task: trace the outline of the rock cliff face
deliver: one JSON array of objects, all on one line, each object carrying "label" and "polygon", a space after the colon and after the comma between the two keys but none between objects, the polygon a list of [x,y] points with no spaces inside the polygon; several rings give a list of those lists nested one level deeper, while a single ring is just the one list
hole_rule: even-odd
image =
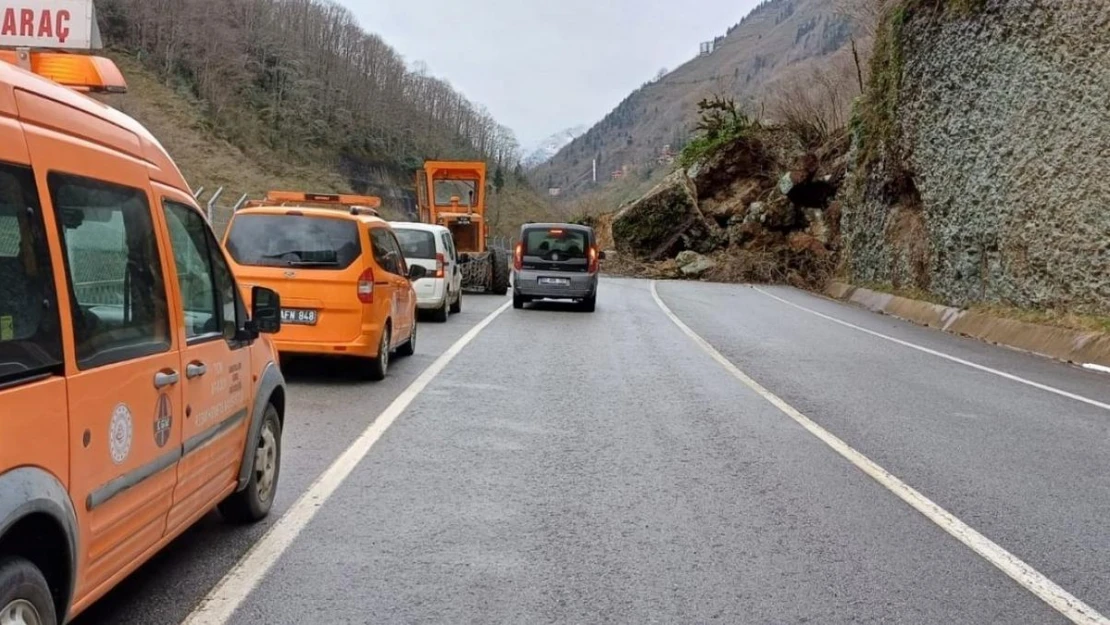
[{"label": "rock cliff face", "polygon": [[907,0],[889,18],[876,49],[872,79],[854,128],[859,167],[853,172],[854,190],[845,200],[842,225],[845,265],[851,280],[925,289],[956,305],[985,302],[1096,313],[1110,312],[1110,3],[1013,0]]}]

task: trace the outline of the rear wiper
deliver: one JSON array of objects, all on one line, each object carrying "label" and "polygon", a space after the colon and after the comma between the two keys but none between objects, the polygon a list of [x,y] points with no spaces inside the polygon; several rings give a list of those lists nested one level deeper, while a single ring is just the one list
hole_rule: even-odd
[{"label": "rear wiper", "polygon": [[317,267],[336,267],[340,264],[336,261],[289,261],[287,266],[294,267],[306,268]]}]

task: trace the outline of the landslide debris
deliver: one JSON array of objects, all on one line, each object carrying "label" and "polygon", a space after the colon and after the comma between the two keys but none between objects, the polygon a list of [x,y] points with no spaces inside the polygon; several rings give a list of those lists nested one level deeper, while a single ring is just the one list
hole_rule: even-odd
[{"label": "landslide debris", "polygon": [[607,226],[602,238],[611,241],[615,252],[605,264],[606,272],[654,278],[757,282],[784,282],[800,286],[819,286],[827,280],[835,267],[839,241],[839,204],[834,201],[848,170],[849,138],[846,132],[837,134],[818,149],[807,149],[795,135],[783,128],[754,126],[690,167],[676,171],[648,194],[612,215],[597,220]]}]

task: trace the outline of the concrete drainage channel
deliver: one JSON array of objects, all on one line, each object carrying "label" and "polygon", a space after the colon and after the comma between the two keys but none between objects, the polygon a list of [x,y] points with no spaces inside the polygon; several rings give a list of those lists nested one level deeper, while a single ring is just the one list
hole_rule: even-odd
[{"label": "concrete drainage channel", "polygon": [[922,325],[1078,365],[1090,370],[1110,374],[1110,334],[1092,331],[1085,331],[1028,323],[958,308],[939,305],[875,291],[838,282],[832,282],[825,288],[825,294],[835,299],[855,304],[873,311]]}]

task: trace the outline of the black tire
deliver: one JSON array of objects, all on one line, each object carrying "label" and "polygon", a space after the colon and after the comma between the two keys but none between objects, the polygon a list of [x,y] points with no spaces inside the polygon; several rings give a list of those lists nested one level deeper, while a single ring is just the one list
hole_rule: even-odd
[{"label": "black tire", "polygon": [[462,309],[462,291],[460,290],[456,295],[456,300],[450,306],[450,314],[457,314],[461,313]]},{"label": "black tire", "polygon": [[361,373],[364,378],[371,381],[379,381],[384,379],[388,371],[391,339],[391,326],[387,324],[385,329],[382,335],[382,339],[379,346],[379,354],[375,357],[363,361]]},{"label": "black tire", "polygon": [[494,248],[489,256],[492,263],[492,276],[491,289],[494,294],[503,296],[508,293],[510,275],[507,255],[502,251]]},{"label": "black tire", "polygon": [[583,300],[581,304],[581,309],[585,312],[595,312],[596,306],[596,294]]},{"label": "black tire", "polygon": [[522,296],[518,294],[513,294],[513,305],[514,309],[524,309],[525,300]]},{"label": "black tire", "polygon": [[450,296],[448,292],[441,306],[433,311],[431,317],[434,322],[440,323],[444,323],[448,321],[449,313],[449,302]]},{"label": "black tire", "polygon": [[271,510],[279,481],[281,464],[281,424],[277,409],[272,403],[267,403],[258,437],[254,444],[255,453],[248,456],[248,461],[253,463],[248,484],[243,490],[232,494],[218,505],[220,512],[226,520],[235,523],[255,523],[267,517]]},{"label": "black tire", "polygon": [[418,332],[418,322],[414,315],[412,332],[406,343],[397,349],[397,355],[403,357],[410,357],[415,354]]},{"label": "black tire", "polygon": [[47,582],[41,571],[27,559],[16,557],[0,558],[0,617],[10,610],[20,609],[33,611],[43,625],[57,625],[58,621],[54,601]]}]

